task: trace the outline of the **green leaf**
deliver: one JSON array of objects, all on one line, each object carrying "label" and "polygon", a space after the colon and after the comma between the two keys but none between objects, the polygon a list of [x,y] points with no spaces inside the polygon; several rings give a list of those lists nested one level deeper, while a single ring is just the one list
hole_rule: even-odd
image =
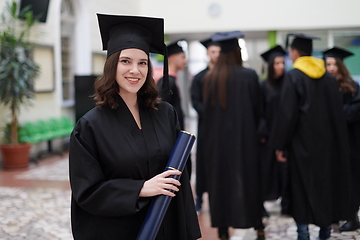
[{"label": "green leaf", "polygon": [[[11,122],[16,125],[17,123],[17,113],[21,105],[30,105],[30,101],[34,96],[34,79],[39,73],[39,66],[31,58],[28,53],[31,52],[32,47],[28,39],[30,34],[31,29],[37,21],[30,10],[30,6],[26,7],[20,11],[19,15],[17,15],[19,5],[15,0],[10,3],[7,2],[4,11],[1,15],[0,42],[0,99],[1,103],[8,107],[14,117]],[[25,23],[22,19],[26,19]]]}]

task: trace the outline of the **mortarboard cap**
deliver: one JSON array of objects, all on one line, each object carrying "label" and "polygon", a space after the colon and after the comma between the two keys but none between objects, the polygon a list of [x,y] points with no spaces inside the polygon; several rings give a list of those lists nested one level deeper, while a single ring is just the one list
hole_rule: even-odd
[{"label": "mortarboard cap", "polygon": [[217,46],[221,47],[220,46],[219,42],[212,41],[211,38],[206,39],[199,42],[202,44],[205,48],[207,48],[211,46]]},{"label": "mortarboard cap", "polygon": [[354,55],[353,53],[345,49],[344,49],[337,47],[333,47],[333,48],[323,51],[323,58],[330,57],[338,58],[342,60],[350,56]]},{"label": "mortarboard cap", "polygon": [[103,50],[107,50],[107,57],[116,52],[124,49],[133,48],[141,49],[148,54],[150,52],[164,55],[164,20],[160,18],[154,18],[135,16],[111,15],[97,14],[102,41],[103,46]]},{"label": "mortarboard cap", "polygon": [[230,32],[216,33],[212,35],[211,39],[212,41],[219,42],[221,48],[221,52],[229,52],[234,49],[239,48],[238,38],[243,38],[244,36],[244,34],[240,31],[232,31]]},{"label": "mortarboard cap", "polygon": [[290,43],[290,47],[300,50],[304,51],[307,53],[311,54],[313,49],[313,46],[312,41],[315,40],[320,40],[320,38],[318,37],[307,35],[300,33],[289,33],[291,34],[287,34],[286,41],[286,49],[289,45],[289,38],[290,36],[294,36],[294,38],[291,44]]},{"label": "mortarboard cap", "polygon": [[164,77],[163,86],[164,92],[168,93],[168,67],[166,46],[164,42],[164,19],[160,18],[155,18],[136,16],[112,15],[101,14],[97,14],[101,38],[102,40],[103,50],[107,50],[107,57],[114,53],[125,49],[134,48],[142,50],[146,53],[155,53],[164,55]]},{"label": "mortarboard cap", "polygon": [[166,48],[167,48],[168,56],[179,53],[184,52],[183,48],[179,44],[180,41],[186,41],[182,39],[180,40],[178,40],[174,42],[169,43]]},{"label": "mortarboard cap", "polygon": [[261,54],[261,57],[267,62],[268,62],[272,59],[278,56],[283,56],[287,53],[286,52],[280,45],[278,45],[265,52]]}]

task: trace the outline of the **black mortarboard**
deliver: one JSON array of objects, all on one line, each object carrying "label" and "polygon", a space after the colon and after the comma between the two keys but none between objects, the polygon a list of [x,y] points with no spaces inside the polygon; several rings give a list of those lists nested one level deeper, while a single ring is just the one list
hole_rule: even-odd
[{"label": "black mortarboard", "polygon": [[221,47],[220,46],[219,42],[212,41],[211,38],[206,39],[199,42],[202,44],[205,48],[207,48],[211,46],[217,46]]},{"label": "black mortarboard", "polygon": [[283,56],[287,53],[286,52],[280,45],[278,45],[261,54],[261,57],[267,62],[268,62],[272,59],[273,59],[278,56]]},{"label": "black mortarboard", "polygon": [[140,49],[148,54],[150,52],[164,55],[164,20],[160,18],[154,18],[134,16],[113,15],[97,14],[98,18],[103,47],[103,50],[107,50],[107,55],[109,56],[115,52],[125,49],[132,48]]},{"label": "black mortarboard", "polygon": [[98,14],[98,20],[103,47],[103,50],[107,50],[107,55],[108,57],[115,52],[130,48],[134,48],[142,50],[148,54],[153,53],[164,55],[164,76],[163,87],[165,92],[168,92],[168,67],[166,46],[164,42],[164,19],[160,18],[155,18],[136,16],[112,15]]},{"label": "black mortarboard", "polygon": [[213,34],[211,38],[212,41],[219,42],[221,48],[221,52],[229,52],[234,49],[237,48],[239,48],[238,38],[243,38],[244,36],[244,34],[240,31],[231,31],[233,32],[229,32],[217,33]]},{"label": "black mortarboard", "polygon": [[354,55],[353,53],[345,49],[344,49],[337,47],[333,47],[333,48],[323,51],[323,55],[324,59],[327,57],[331,57],[338,58],[342,60],[347,57]]},{"label": "black mortarboard", "polygon": [[181,40],[178,40],[174,42],[172,42],[168,44],[167,43],[167,48],[168,56],[179,53],[184,52],[183,48],[179,45],[179,43],[180,41],[184,41],[182,38]]},{"label": "black mortarboard", "polygon": [[287,34],[286,41],[286,49],[289,45],[289,38],[290,36],[294,36],[294,38],[291,44],[290,43],[290,47],[300,50],[304,51],[307,53],[311,54],[313,49],[313,46],[312,41],[315,40],[320,40],[320,38],[318,37],[307,35],[300,33],[289,33],[291,34]]}]

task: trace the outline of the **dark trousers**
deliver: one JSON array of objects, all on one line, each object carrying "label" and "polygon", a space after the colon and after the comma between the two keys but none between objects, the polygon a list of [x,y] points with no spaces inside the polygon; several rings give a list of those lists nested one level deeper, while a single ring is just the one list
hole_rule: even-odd
[{"label": "dark trousers", "polygon": [[[307,224],[297,224],[298,240],[308,240],[310,239],[310,235],[309,231],[308,226]],[[321,240],[325,240],[329,238],[330,238],[331,232],[331,227],[329,226],[330,227],[320,228],[319,235],[319,239]]]}]

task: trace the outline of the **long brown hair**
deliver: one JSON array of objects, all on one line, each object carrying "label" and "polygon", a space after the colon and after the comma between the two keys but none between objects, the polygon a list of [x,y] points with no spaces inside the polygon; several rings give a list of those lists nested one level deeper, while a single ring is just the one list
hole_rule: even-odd
[{"label": "long brown hair", "polygon": [[339,86],[341,91],[347,92],[351,92],[353,96],[354,93],[355,95],[355,83],[350,74],[348,70],[341,59],[337,58],[335,58],[336,64],[338,68],[338,71],[335,77],[338,82]]},{"label": "long brown hair", "polygon": [[[119,92],[119,86],[116,80],[116,75],[119,58],[121,50],[114,53],[107,58],[104,66],[103,75],[96,79],[94,86],[95,93],[94,98],[97,106],[109,105],[113,109],[117,109],[118,105],[116,98]],[[155,82],[152,76],[152,67],[150,59],[148,62],[148,73],[144,84],[138,92],[137,95],[143,99],[143,105],[151,109],[158,109],[154,106],[159,102],[159,91]]]},{"label": "long brown hair", "polygon": [[221,107],[226,109],[226,94],[227,82],[230,77],[235,66],[242,66],[242,60],[240,48],[237,48],[229,52],[223,53],[225,52],[220,52],[218,60],[213,69],[209,70],[205,77],[203,93],[203,99],[206,101],[211,101],[211,105],[214,105],[216,101],[219,101]]}]

